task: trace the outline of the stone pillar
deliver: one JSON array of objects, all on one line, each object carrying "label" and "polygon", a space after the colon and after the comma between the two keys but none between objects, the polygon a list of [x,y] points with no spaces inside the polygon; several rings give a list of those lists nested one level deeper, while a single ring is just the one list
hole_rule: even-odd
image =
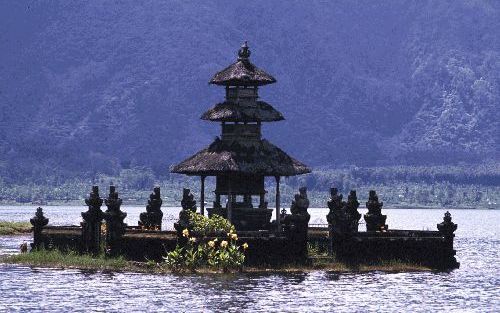
[{"label": "stone pillar", "polygon": [[30,218],[30,222],[33,226],[33,231],[34,235],[33,238],[33,242],[30,246],[34,249],[40,249],[43,245],[42,235],[41,233],[44,227],[48,224],[49,220],[49,219],[45,217],[43,213],[43,209],[39,206],[36,211],[35,215],[31,220]]},{"label": "stone pillar", "polygon": [[163,214],[161,210],[162,201],[161,197],[160,188],[158,186],[154,188],[153,193],[150,194],[150,198],[146,207],[146,212],[140,213],[140,220],[137,224],[142,227],[149,230],[161,230],[162,220]]},{"label": "stone pillar", "polygon": [[122,236],[124,235],[125,231],[126,224],[123,222],[127,214],[121,211],[120,208],[123,200],[119,198],[115,188],[112,184],[109,189],[109,195],[105,202],[107,209],[103,214],[103,216],[106,222],[107,231],[106,234],[106,253],[110,255],[119,255],[122,251]]},{"label": "stone pillar", "polygon": [[437,260],[443,268],[457,268],[461,265],[457,261],[455,256],[456,252],[453,247],[453,243],[455,235],[454,234],[458,226],[458,225],[452,222],[451,214],[447,211],[444,216],[443,221],[437,225],[438,230],[444,236],[445,240],[444,245],[441,250],[441,260]]},{"label": "stone pillar", "polygon": [[365,203],[368,210],[364,217],[366,224],[367,231],[378,231],[387,230],[388,226],[385,224],[387,216],[381,214],[381,209],[383,205],[383,202],[379,202],[377,194],[374,190],[370,190],[369,195],[369,200]]},{"label": "stone pillar", "polygon": [[103,216],[103,212],[101,211],[101,207],[103,203],[103,199],[99,195],[99,191],[98,186],[93,186],[89,198],[85,199],[85,202],[88,207],[88,211],[81,213],[83,220],[81,224],[82,228],[82,244],[84,251],[89,253],[98,254],[100,250],[101,234],[101,223]]},{"label": "stone pillar", "polygon": [[345,209],[348,220],[347,228],[349,233],[357,233],[358,231],[358,226],[361,215],[358,211],[359,206],[359,202],[357,199],[356,191],[355,190],[351,190],[346,203],[345,205]]},{"label": "stone pillar", "polygon": [[437,224],[437,227],[440,233],[441,233],[447,238],[452,238],[455,236],[454,233],[457,229],[458,225],[452,222],[452,217],[448,210],[444,215],[443,222]]},{"label": "stone pillar", "polygon": [[342,220],[343,215],[342,213],[342,209],[345,205],[345,201],[342,201],[343,195],[338,193],[338,188],[331,188],[330,191],[331,196],[327,204],[329,211],[326,218],[328,223],[329,241],[329,245],[328,249],[329,255],[333,255],[334,249],[334,237],[337,238],[336,234],[340,234],[344,227],[342,227]]}]

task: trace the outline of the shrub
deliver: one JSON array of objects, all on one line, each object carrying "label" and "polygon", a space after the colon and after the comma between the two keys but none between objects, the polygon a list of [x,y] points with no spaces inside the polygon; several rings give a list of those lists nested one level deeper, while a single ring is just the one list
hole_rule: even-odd
[{"label": "shrub", "polygon": [[[187,270],[194,272],[200,267],[204,266],[225,272],[233,270],[241,270],[245,259],[244,251],[248,248],[248,244],[237,245],[238,237],[234,230],[234,226],[225,219],[219,216],[215,216],[208,218],[195,213],[190,213],[190,220],[194,234],[198,235],[200,238],[193,237],[187,228],[182,233],[186,240],[184,246],[178,246],[172,251],[168,252],[164,258],[166,264],[172,271],[179,272]],[[216,237],[211,240],[206,241],[204,236],[216,234]],[[218,234],[222,234],[219,239]]]},{"label": "shrub", "polygon": [[234,226],[226,219],[221,216],[217,215],[213,215],[209,217],[204,216],[195,212],[189,212],[189,216],[192,227],[192,231],[202,236],[206,236],[210,234],[225,233],[235,232]]}]

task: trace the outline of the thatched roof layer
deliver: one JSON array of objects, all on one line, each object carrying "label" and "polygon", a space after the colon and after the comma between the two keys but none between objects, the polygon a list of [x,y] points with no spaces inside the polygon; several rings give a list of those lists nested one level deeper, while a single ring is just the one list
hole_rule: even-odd
[{"label": "thatched roof layer", "polygon": [[284,120],[284,118],[282,114],[267,103],[263,101],[256,101],[256,106],[243,106],[227,101],[225,102],[216,104],[216,105],[204,113],[200,118],[204,120],[217,121],[235,122],[237,121],[244,122],[268,122]]},{"label": "thatched roof layer", "polygon": [[224,141],[217,138],[212,144],[174,167],[170,172],[191,175],[202,175],[213,176],[223,174],[236,173],[240,173],[269,176],[292,176],[301,174],[310,173],[310,169],[302,163],[289,156],[283,151],[266,140],[260,140],[243,142],[235,141]]},{"label": "thatched roof layer", "polygon": [[253,65],[249,60],[243,59],[236,62],[232,64],[223,70],[215,74],[213,78],[210,81],[211,84],[221,85],[242,86],[260,86],[268,84],[275,83],[276,79],[269,74]]}]

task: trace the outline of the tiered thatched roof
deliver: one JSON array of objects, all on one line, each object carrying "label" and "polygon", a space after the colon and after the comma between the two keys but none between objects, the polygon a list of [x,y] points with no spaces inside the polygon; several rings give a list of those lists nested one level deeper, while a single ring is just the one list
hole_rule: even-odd
[{"label": "tiered thatched roof", "polygon": [[214,76],[210,81],[211,84],[221,85],[244,86],[260,86],[268,84],[275,83],[276,79],[262,70],[258,68],[251,63],[247,60],[241,60],[232,64],[223,70],[215,74]]},{"label": "tiered thatched roof", "polygon": [[292,176],[301,174],[310,173],[310,169],[302,163],[289,156],[283,151],[266,140],[260,140],[244,142],[236,141],[224,141],[217,138],[212,144],[174,167],[171,172],[189,175],[199,175],[214,176],[222,174],[235,173],[239,173],[268,176]]},{"label": "tiered thatched roof", "polygon": [[258,68],[249,61],[250,51],[248,48],[246,41],[238,53],[239,56],[237,61],[218,73],[217,72],[210,81],[211,84],[222,85],[229,86],[227,85],[236,86],[260,86],[268,84],[275,83],[276,79],[262,70]]},{"label": "tiered thatched roof", "polygon": [[234,122],[268,122],[284,120],[284,118],[282,114],[267,103],[262,101],[256,101],[256,106],[241,106],[238,104],[226,101],[227,102],[219,103],[210,109],[201,116],[201,119],[213,121]]}]

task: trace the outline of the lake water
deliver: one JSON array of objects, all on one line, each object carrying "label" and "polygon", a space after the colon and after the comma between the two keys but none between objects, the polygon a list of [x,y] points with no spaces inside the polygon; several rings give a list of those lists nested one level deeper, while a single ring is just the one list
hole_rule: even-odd
[{"label": "lake water", "polygon": [[[448,273],[385,273],[381,272],[336,274],[326,271],[315,271],[307,273],[288,273],[185,275],[155,275],[132,273],[106,273],[70,270],[31,268],[23,266],[0,264],[0,311],[89,312],[188,312],[418,312],[448,311],[471,312],[500,312],[500,211],[490,210],[452,210],[453,221],[459,225],[456,234],[455,247],[461,268]],[[436,229],[436,224],[442,221],[444,210],[406,210],[386,209],[389,228],[412,229]],[[44,207],[45,214],[53,225],[65,225],[78,224],[81,219],[80,213],[85,207]],[[0,207],[0,220],[26,221],[34,215],[35,207]],[[0,237],[0,254],[17,253],[18,245],[24,240],[31,241],[31,236]],[[128,214],[126,222],[134,226],[143,207],[123,207]],[[165,226],[170,228],[180,208],[163,208]],[[326,209],[310,209],[312,223],[325,223]]]}]

